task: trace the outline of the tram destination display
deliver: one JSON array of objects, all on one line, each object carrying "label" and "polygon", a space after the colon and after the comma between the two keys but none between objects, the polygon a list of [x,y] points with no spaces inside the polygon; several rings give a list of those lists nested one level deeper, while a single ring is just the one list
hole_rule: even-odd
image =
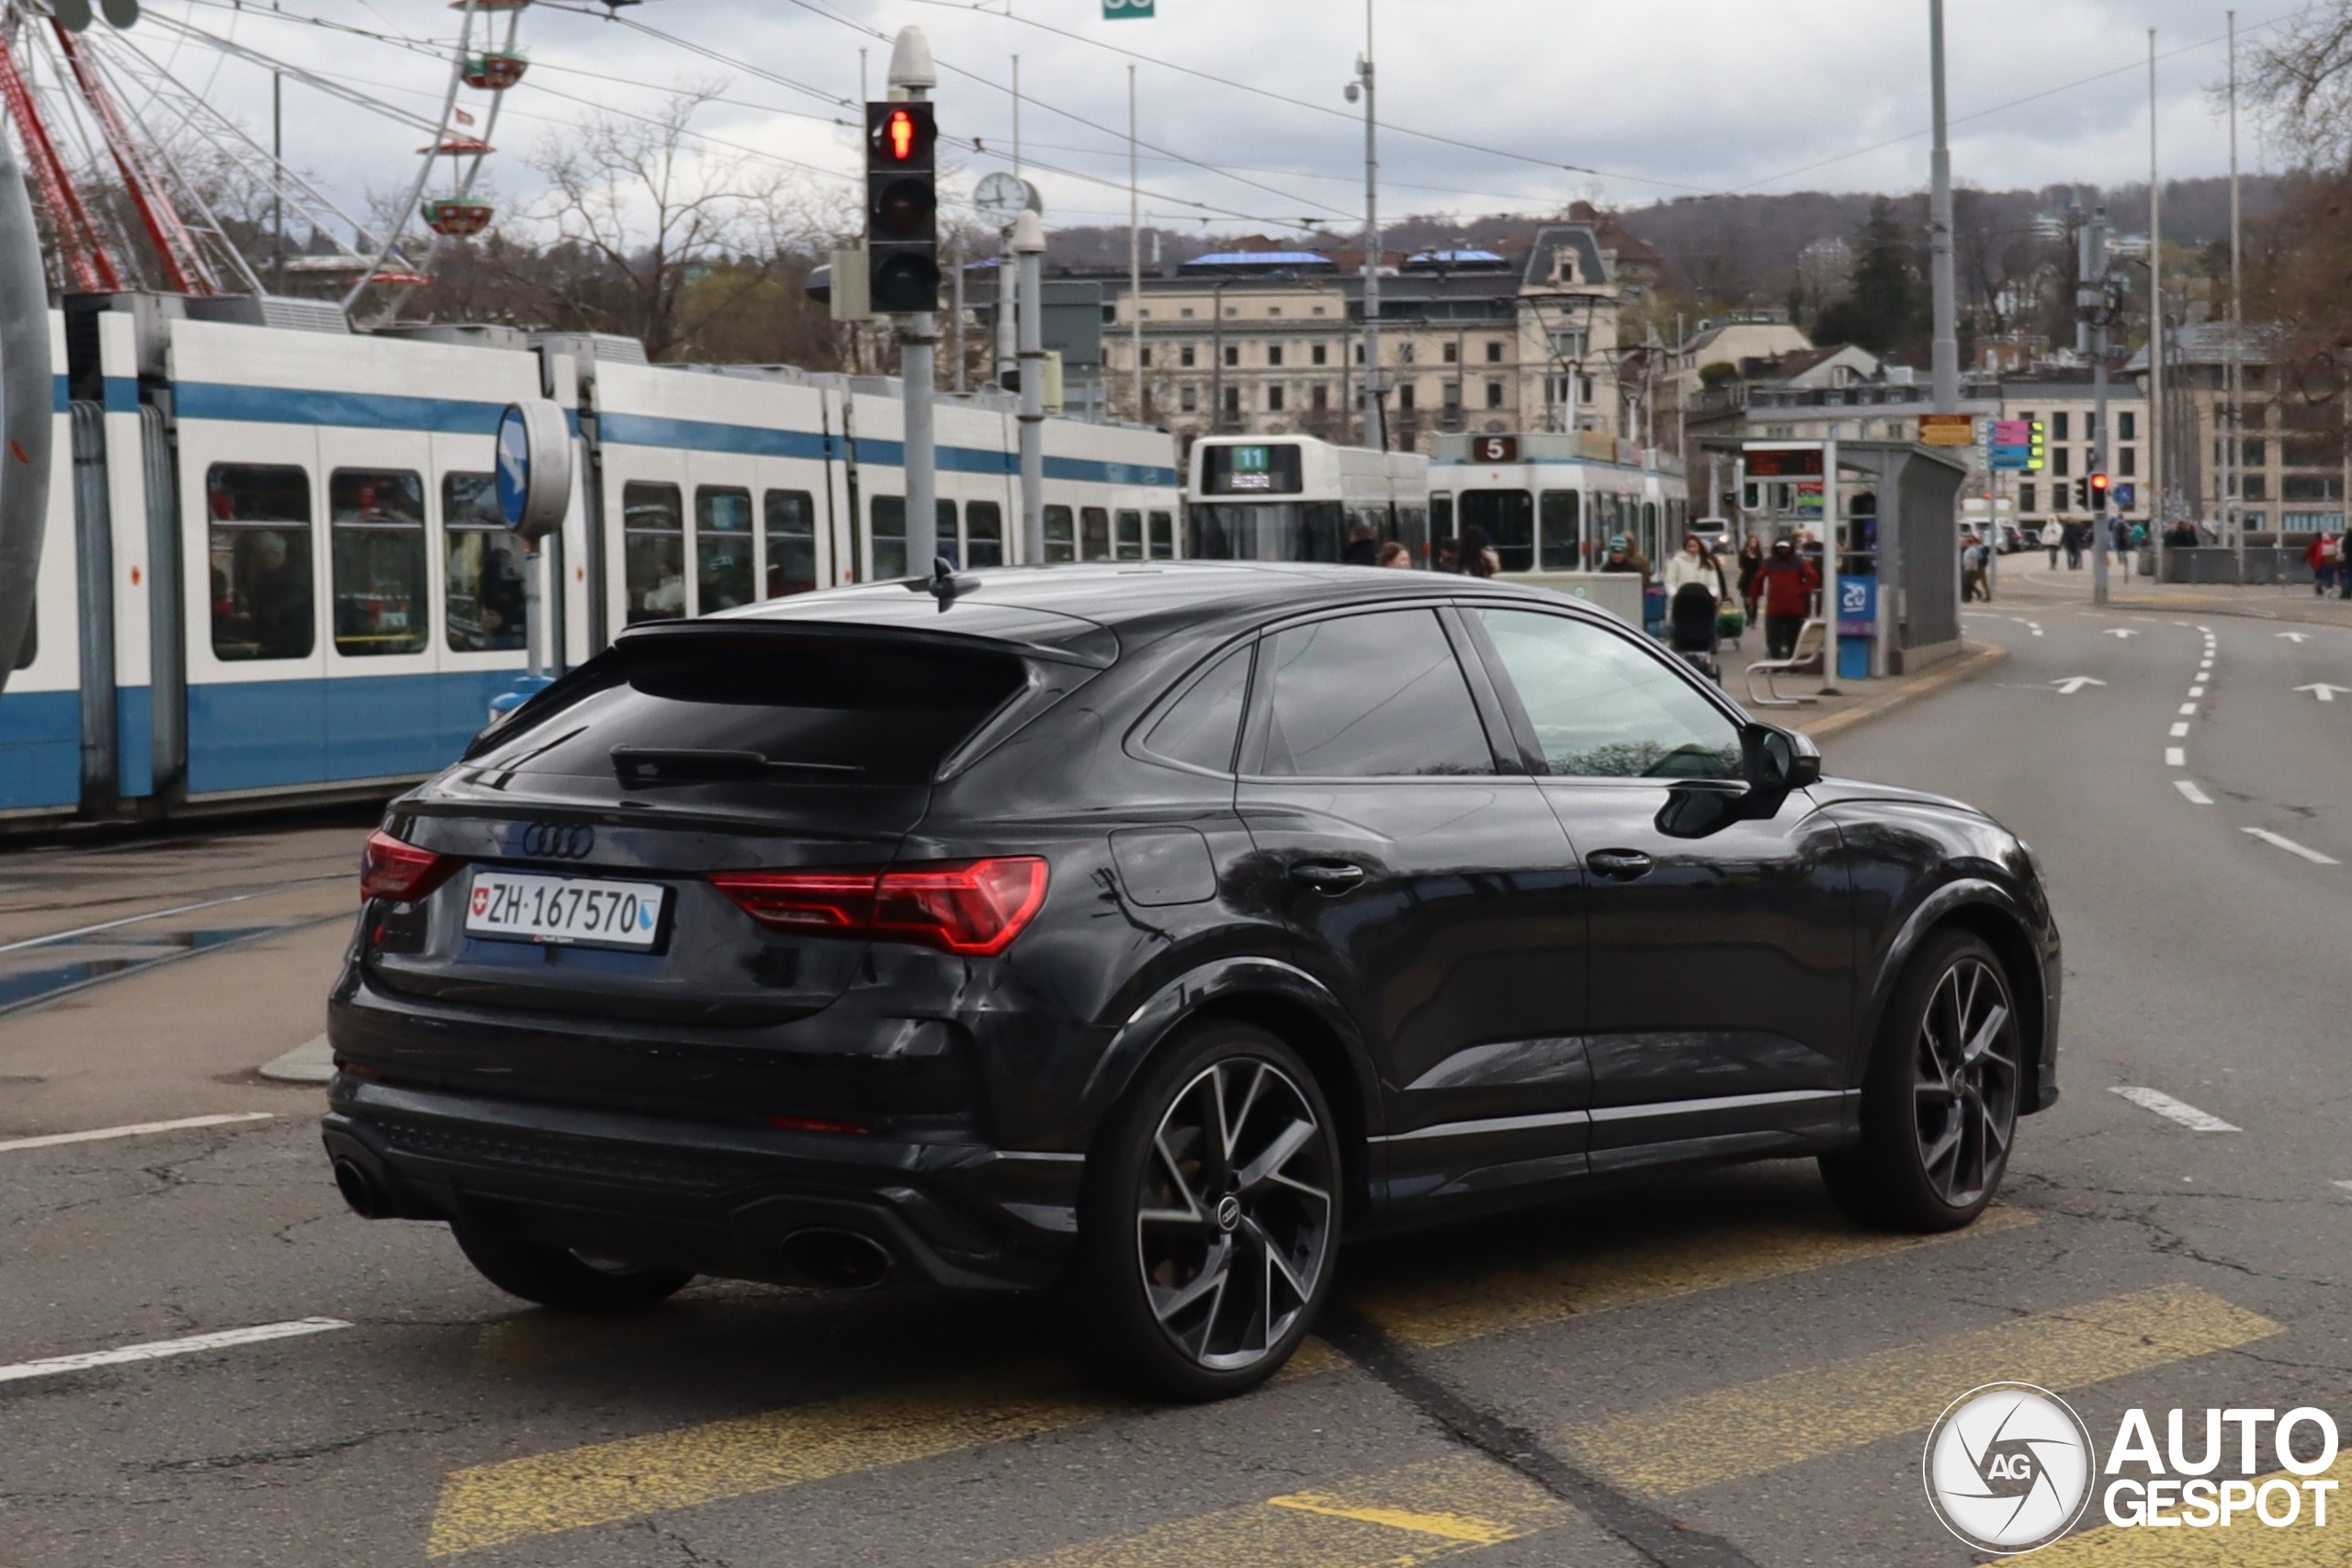
[{"label": "tram destination display", "polygon": [[1300,448],[1295,444],[1275,443],[1209,446],[1205,450],[1204,491],[1210,495],[1298,494],[1304,487]]}]

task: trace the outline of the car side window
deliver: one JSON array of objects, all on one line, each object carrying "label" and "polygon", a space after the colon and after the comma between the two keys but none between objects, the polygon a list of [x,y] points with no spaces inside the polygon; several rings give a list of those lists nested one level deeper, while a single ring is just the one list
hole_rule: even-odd
[{"label": "car side window", "polygon": [[1251,648],[1246,644],[1224,656],[1168,710],[1145,738],[1144,749],[1161,758],[1217,773],[1231,773],[1251,671]]},{"label": "car side window", "polygon": [[1699,693],[1661,658],[1601,626],[1569,617],[1532,611],[1481,609],[1472,613],[1489,637],[1535,731],[1549,773],[1563,776],[1736,779],[1743,772],[1739,732],[1734,721]]},{"label": "car side window", "polygon": [[1284,629],[1267,639],[1269,709],[1261,773],[1273,777],[1393,777],[1491,774],[1497,770],[1483,724],[1449,639],[1433,609],[1411,609],[1350,615]]}]

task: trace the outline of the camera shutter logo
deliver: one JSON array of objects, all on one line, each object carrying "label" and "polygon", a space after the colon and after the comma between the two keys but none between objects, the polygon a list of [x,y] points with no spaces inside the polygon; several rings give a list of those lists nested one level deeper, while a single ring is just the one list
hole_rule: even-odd
[{"label": "camera shutter logo", "polygon": [[2080,1517],[2089,1499],[2097,1460],[2088,1430],[2072,1409],[2054,1394],[2033,1385],[2004,1382],[1972,1390],[1950,1405],[1929,1432],[1923,1459],[1923,1476],[1929,1503],[1940,1521],[1965,1543],[1989,1552],[2014,1555],[2045,1546],[2063,1537]]}]

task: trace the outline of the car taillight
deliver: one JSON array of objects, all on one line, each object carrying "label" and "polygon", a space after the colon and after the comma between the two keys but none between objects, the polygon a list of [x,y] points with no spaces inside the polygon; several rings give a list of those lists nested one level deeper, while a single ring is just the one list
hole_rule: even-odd
[{"label": "car taillight", "polygon": [[407,902],[423,897],[458,868],[461,862],[407,843],[380,829],[372,833],[364,846],[361,860],[360,890],[363,900],[380,898]]},{"label": "car taillight", "polygon": [[1039,857],[1021,856],[903,866],[879,872],[818,871],[726,873],[709,880],[754,918],[774,928],[813,935],[853,936],[918,942],[960,955],[988,956],[1001,953],[1015,940],[1042,906],[1048,884],[1047,863]]}]

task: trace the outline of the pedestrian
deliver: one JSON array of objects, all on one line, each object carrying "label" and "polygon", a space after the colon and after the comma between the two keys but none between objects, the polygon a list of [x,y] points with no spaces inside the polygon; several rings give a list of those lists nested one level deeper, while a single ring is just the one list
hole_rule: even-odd
[{"label": "pedestrian", "polygon": [[1775,541],[1758,574],[1759,594],[1762,601],[1768,656],[1776,660],[1792,657],[1812,595],[1821,585],[1822,575],[1811,560],[1798,554],[1793,541],[1785,537]]},{"label": "pedestrian", "polygon": [[2324,532],[2314,534],[2306,547],[2305,559],[2312,572],[2316,596],[2324,598],[2336,585],[2341,563],[2341,547],[2334,536]]},{"label": "pedestrian", "polygon": [[2064,541],[2065,530],[2059,520],[2053,518],[2043,525],[2039,534],[2039,543],[2047,549],[2050,570],[2056,570],[2059,550]]},{"label": "pedestrian", "polygon": [[1342,564],[1374,565],[1376,548],[1373,528],[1368,525],[1360,522],[1351,525],[1341,557]]},{"label": "pedestrian", "polygon": [[1399,541],[1392,539],[1383,543],[1379,547],[1374,562],[1377,567],[1411,570],[1413,565],[1409,550]]},{"label": "pedestrian", "polygon": [[1491,579],[1500,568],[1498,555],[1490,545],[1482,527],[1473,525],[1464,529],[1462,536],[1459,570],[1464,574],[1482,579]]},{"label": "pedestrian", "polygon": [[1745,536],[1738,556],[1738,582],[1739,593],[1748,619],[1753,620],[1756,615],[1757,580],[1766,555],[1765,546],[1760,536],[1751,533]]},{"label": "pedestrian", "polygon": [[2352,528],[2347,528],[2346,532],[2337,540],[2339,563],[2339,597],[2352,600]]},{"label": "pedestrian", "polygon": [[1461,571],[1459,541],[1452,537],[1441,539],[1436,547],[1434,570],[1440,573],[1457,574]]},{"label": "pedestrian", "polygon": [[2068,570],[2077,570],[2081,569],[2083,552],[2086,544],[2085,525],[2068,524],[2065,528],[2064,542]]},{"label": "pedestrian", "polygon": [[1609,539],[1606,556],[1598,570],[1602,572],[1619,573],[1638,572],[1646,585],[1650,576],[1648,562],[1639,552],[1633,549],[1626,536],[1618,533]]},{"label": "pedestrian", "polygon": [[1962,534],[1961,550],[1962,596],[1963,604],[1980,598],[1990,600],[1990,592],[1986,582],[1985,547],[1973,532]]},{"label": "pedestrian", "polygon": [[1703,588],[1713,604],[1718,605],[1728,596],[1727,586],[1721,568],[1696,533],[1685,533],[1679,551],[1667,561],[1662,582],[1670,604],[1682,586],[1696,584]]}]

